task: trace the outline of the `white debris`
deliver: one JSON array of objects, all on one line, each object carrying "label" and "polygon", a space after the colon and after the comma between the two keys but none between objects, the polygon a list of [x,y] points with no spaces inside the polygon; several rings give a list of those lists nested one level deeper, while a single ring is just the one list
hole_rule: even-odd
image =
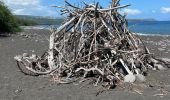
[{"label": "white debris", "polygon": [[29,54],[27,53],[23,53],[23,57],[29,57]]},{"label": "white debris", "polygon": [[127,75],[124,77],[124,82],[130,83],[134,83],[136,79],[135,75],[131,74]]},{"label": "white debris", "polygon": [[155,67],[159,70],[165,70],[167,69],[160,64],[154,64]]},{"label": "white debris", "polygon": [[22,61],[22,56],[18,55],[19,56],[15,56],[14,59],[18,61]]}]

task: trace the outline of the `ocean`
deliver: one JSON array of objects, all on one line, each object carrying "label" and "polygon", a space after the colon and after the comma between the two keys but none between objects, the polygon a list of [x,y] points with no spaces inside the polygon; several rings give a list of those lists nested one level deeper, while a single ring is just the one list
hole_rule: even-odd
[{"label": "ocean", "polygon": [[136,33],[143,35],[170,35],[170,21],[149,21],[147,22],[129,22],[129,30]]},{"label": "ocean", "polygon": [[[144,21],[142,22],[129,22],[128,25],[129,23],[128,27],[129,25],[129,30],[138,34],[143,35],[163,35],[167,36],[166,35],[170,36],[170,21],[146,21],[148,22]],[[53,26],[51,25],[39,25],[37,26],[22,26],[22,28],[27,29],[49,29]],[[55,25],[54,27],[59,27],[59,25]]]}]

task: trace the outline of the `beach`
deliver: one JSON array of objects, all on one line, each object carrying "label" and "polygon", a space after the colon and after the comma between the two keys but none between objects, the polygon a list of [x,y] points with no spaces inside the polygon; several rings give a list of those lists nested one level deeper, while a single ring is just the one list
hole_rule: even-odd
[{"label": "beach", "polygon": [[[59,85],[55,83],[52,79],[47,76],[41,76],[37,77],[27,76],[20,72],[14,59],[14,56],[25,53],[34,54],[41,56],[44,52],[48,50],[48,42],[50,34],[49,30],[41,29],[28,29],[21,33],[14,34],[7,36],[1,35],[0,38],[0,95],[0,100],[119,100],[124,100],[122,99],[131,100],[137,100],[135,99],[142,100],[168,100],[170,97],[170,79],[169,81],[170,73],[170,69],[159,71],[155,71],[149,70],[147,77],[147,81],[144,83],[139,83],[135,85],[132,89],[128,83],[125,89],[118,86],[117,88],[103,92],[96,97],[96,93],[101,89],[99,87],[95,87],[91,85],[81,88],[80,89],[81,85],[75,84],[69,84]],[[170,36],[151,36],[140,36],[141,38],[152,53],[156,55],[156,57],[161,58],[170,58]]]}]

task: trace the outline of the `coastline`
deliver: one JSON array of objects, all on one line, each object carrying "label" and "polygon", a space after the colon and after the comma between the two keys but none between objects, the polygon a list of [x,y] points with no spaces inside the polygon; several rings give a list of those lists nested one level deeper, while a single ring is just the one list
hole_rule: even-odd
[{"label": "coastline", "polygon": [[[32,30],[30,29],[37,30],[49,30],[53,27],[56,28],[60,26],[61,25],[36,25],[34,26],[19,26],[24,30]],[[141,36],[168,36],[166,37],[170,36],[170,30],[167,34],[166,32],[160,33],[156,33],[150,32],[152,33],[149,32],[145,33],[147,32],[141,33],[143,32],[139,33],[141,32],[134,32],[130,30],[132,32],[137,34]]]},{"label": "coastline", "polygon": [[[128,89],[123,89],[119,87],[117,88],[103,93],[96,97],[95,94],[98,90],[98,88],[93,86],[88,88],[86,87],[82,88],[78,85],[71,84],[63,85],[58,85],[51,79],[47,77],[34,77],[23,75],[18,69],[16,63],[13,58],[15,56],[22,53],[37,54],[40,56],[48,49],[48,40],[50,35],[50,31],[46,29],[25,29],[24,31],[16,34],[12,34],[11,36],[7,37],[0,37],[0,68],[1,66],[0,75],[0,99],[5,100],[57,100],[57,98],[61,100],[68,100],[66,99],[73,100],[101,100],[105,99],[112,100],[113,98],[122,100],[124,99],[129,100],[133,100],[137,99],[144,100],[148,99],[153,100],[168,100],[170,96],[169,94],[161,96],[161,90],[159,89],[170,91],[170,82],[169,78],[170,74],[170,70],[160,71],[150,71],[149,75],[146,77],[148,81],[145,83],[140,83],[138,87],[134,88],[143,93],[141,96],[138,92],[133,92]],[[149,49],[153,53],[158,57],[166,58],[170,58],[170,36],[141,36],[140,37],[144,42]]]}]

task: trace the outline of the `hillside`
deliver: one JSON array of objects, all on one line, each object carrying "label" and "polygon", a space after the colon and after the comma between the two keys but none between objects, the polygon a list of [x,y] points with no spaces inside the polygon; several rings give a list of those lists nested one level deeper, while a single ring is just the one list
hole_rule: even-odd
[{"label": "hillside", "polygon": [[13,17],[13,15],[8,7],[1,1],[0,2],[0,34],[3,32],[16,32],[20,31],[20,29],[16,19],[14,15]]},{"label": "hillside", "polygon": [[[37,16],[23,15],[15,15],[19,21],[19,23],[22,23],[19,25],[25,26],[40,25],[57,25],[61,24],[64,20],[64,18],[60,18],[48,17]],[[153,21],[157,21],[154,19],[127,19],[129,23],[130,22],[140,22]]]},{"label": "hillside", "polygon": [[36,16],[22,15],[14,15],[20,20],[25,20],[29,21],[34,22],[34,25],[55,25],[60,24],[65,20],[62,18],[58,18],[46,17]]},{"label": "hillside", "polygon": [[157,20],[150,18],[146,19],[126,19],[130,22],[151,22],[149,21],[153,22],[151,21],[157,21]]}]

